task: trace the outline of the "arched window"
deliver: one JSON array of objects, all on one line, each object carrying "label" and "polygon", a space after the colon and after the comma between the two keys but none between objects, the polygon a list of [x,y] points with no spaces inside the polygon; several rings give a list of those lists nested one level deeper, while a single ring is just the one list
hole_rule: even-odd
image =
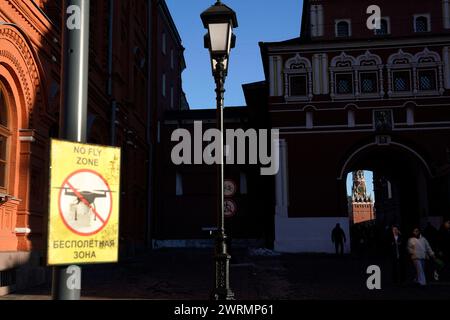
[{"label": "arched window", "polygon": [[330,65],[330,76],[331,80],[330,84],[331,88],[331,94],[330,94],[333,99],[344,99],[351,98],[355,96],[355,75],[356,69],[354,68],[357,62],[355,58],[346,54],[343,51],[342,54],[333,58]]},{"label": "arched window", "polygon": [[8,148],[9,144],[8,142],[10,135],[10,131],[8,127],[8,103],[5,88],[0,84],[0,191],[6,194],[7,184],[7,179],[8,153],[9,155]]},{"label": "arched window", "polygon": [[415,19],[415,32],[420,33],[425,32],[429,32],[429,18],[426,16],[416,16]]},{"label": "arched window", "polygon": [[414,58],[411,54],[403,52],[403,50],[399,50],[397,53],[393,54],[389,57],[387,66],[388,74],[388,92],[389,96],[411,96],[414,92],[415,85],[414,76],[413,60]]},{"label": "arched window", "polygon": [[312,72],[311,63],[308,59],[297,54],[296,56],[286,61],[284,72],[285,78],[285,97],[286,101],[308,101],[313,98],[312,89]]},{"label": "arched window", "polygon": [[336,21],[336,36],[339,37],[348,37],[351,35],[350,32],[350,22],[346,20]]},{"label": "arched window", "polygon": [[356,79],[358,84],[357,89],[356,95],[359,96],[378,98],[384,96],[383,65],[381,58],[377,55],[373,54],[368,51],[363,55],[359,56],[357,59],[357,63],[356,68],[358,71],[358,76]]},{"label": "arched window", "polygon": [[314,127],[314,110],[311,108],[307,108],[306,111],[306,128],[309,129],[313,129]]},{"label": "arched window", "polygon": [[444,93],[443,72],[443,66],[440,55],[436,52],[428,50],[426,47],[422,52],[417,53],[414,57],[415,68],[417,72],[415,76],[417,82],[416,86],[416,90],[417,94],[424,95],[436,95]]}]

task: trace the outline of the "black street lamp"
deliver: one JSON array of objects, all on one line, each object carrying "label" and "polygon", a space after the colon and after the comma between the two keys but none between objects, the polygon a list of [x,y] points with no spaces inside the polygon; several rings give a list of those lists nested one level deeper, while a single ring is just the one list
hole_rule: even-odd
[{"label": "black street lamp", "polygon": [[230,288],[229,273],[229,266],[231,257],[227,251],[225,228],[224,207],[224,128],[223,119],[224,97],[225,90],[224,85],[227,74],[229,62],[229,55],[231,50],[235,45],[235,36],[232,29],[238,27],[236,13],[230,8],[218,0],[215,4],[201,14],[201,18],[204,25],[208,32],[205,36],[205,48],[209,49],[211,57],[211,63],[213,75],[216,83],[217,116],[217,128],[220,132],[220,144],[219,153],[217,158],[221,160],[218,165],[217,176],[217,221],[215,264],[215,286],[212,297],[216,300],[234,300],[234,294]]}]

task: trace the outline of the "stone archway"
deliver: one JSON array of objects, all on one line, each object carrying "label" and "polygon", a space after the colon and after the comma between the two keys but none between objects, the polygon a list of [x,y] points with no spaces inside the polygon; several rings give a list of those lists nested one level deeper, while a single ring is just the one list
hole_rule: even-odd
[{"label": "stone archway", "polygon": [[[370,225],[371,238],[364,241],[372,241],[370,246],[376,253],[382,249],[382,243],[387,229],[393,225],[399,225],[404,234],[408,235],[413,226],[420,225],[429,220],[431,214],[430,187],[433,176],[431,168],[423,155],[404,143],[390,141],[385,144],[368,144],[358,148],[348,156],[338,175],[343,189],[347,190],[343,178],[353,171],[366,170],[373,172],[375,204],[375,220]],[[355,225],[351,225],[352,231],[362,229]],[[349,195],[345,191],[345,199]],[[360,243],[359,239],[352,243]]]}]

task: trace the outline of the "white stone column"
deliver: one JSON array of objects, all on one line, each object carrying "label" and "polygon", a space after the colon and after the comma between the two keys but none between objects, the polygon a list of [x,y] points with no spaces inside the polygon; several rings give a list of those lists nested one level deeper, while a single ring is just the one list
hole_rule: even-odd
[{"label": "white stone column", "polygon": [[316,5],[312,5],[310,8],[310,18],[311,32],[311,36],[313,37],[317,37],[318,35],[318,26],[317,11],[317,7]]},{"label": "white stone column", "polygon": [[277,92],[277,96],[282,96],[283,94],[283,79],[282,75],[283,69],[283,61],[281,56],[277,56],[276,59],[276,74]]},{"label": "white stone column", "polygon": [[270,56],[269,59],[269,68],[270,74],[269,78],[270,84],[270,96],[275,96],[276,89],[275,88],[276,84],[275,65],[275,58],[274,56]]},{"label": "white stone column", "polygon": [[312,62],[313,68],[313,77],[314,87],[313,85],[314,90],[313,91],[314,95],[319,95],[322,93],[321,86],[321,77],[322,77],[320,65],[321,63],[321,58],[320,54],[314,54],[313,57],[313,64]]},{"label": "white stone column", "polygon": [[327,54],[323,53],[321,56],[322,58],[322,62],[321,66],[322,72],[322,94],[329,94],[330,90],[329,89],[330,83],[329,85],[328,70],[328,58]]},{"label": "white stone column", "polygon": [[323,5],[317,5],[317,18],[318,26],[317,28],[318,36],[324,36],[324,12]]},{"label": "white stone column", "polygon": [[444,76],[444,85],[445,89],[450,89],[450,52],[449,47],[444,47],[443,52],[443,56]]},{"label": "white stone column", "polygon": [[270,84],[270,96],[281,96],[283,95],[283,91],[282,87],[283,83],[282,78],[282,60],[281,56],[270,56],[269,59]]},{"label": "white stone column", "polygon": [[450,29],[450,0],[443,0],[443,16],[444,28],[446,29]]},{"label": "white stone column", "polygon": [[279,159],[280,169],[276,176],[276,190],[275,188],[276,196],[276,215],[280,217],[288,218],[289,195],[288,184],[289,183],[288,178],[287,155],[287,144],[285,139],[280,139],[280,146]]}]

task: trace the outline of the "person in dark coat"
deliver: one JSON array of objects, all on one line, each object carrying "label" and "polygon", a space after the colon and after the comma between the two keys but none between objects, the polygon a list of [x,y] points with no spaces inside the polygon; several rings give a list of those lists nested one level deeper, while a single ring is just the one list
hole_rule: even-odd
[{"label": "person in dark coat", "polygon": [[344,245],[346,242],[346,237],[345,233],[341,227],[339,223],[338,223],[334,229],[332,231],[332,241],[335,245],[336,253],[336,255],[343,255],[344,253]]},{"label": "person in dark coat", "polygon": [[407,255],[406,248],[407,245],[406,240],[402,235],[398,226],[392,226],[392,227],[388,236],[388,246],[393,268],[393,282],[399,284],[404,283],[405,279],[406,259]]}]

